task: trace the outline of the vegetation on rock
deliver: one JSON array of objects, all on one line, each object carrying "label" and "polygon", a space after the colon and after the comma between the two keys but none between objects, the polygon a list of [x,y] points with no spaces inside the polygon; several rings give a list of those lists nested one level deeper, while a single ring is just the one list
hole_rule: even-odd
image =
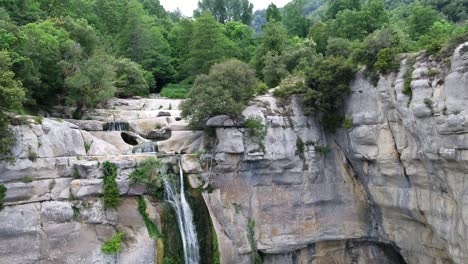
[{"label": "vegetation on rock", "polygon": [[119,193],[119,189],[118,185],[116,181],[117,175],[117,168],[115,164],[114,164],[107,161],[103,163],[104,179],[103,193],[104,195],[104,208],[115,208],[119,206],[121,201]]},{"label": "vegetation on rock", "polygon": [[105,241],[101,249],[103,253],[108,254],[116,254],[122,250],[122,244],[121,246],[122,241],[122,238],[127,234],[123,232],[118,232],[116,235],[109,240]]}]

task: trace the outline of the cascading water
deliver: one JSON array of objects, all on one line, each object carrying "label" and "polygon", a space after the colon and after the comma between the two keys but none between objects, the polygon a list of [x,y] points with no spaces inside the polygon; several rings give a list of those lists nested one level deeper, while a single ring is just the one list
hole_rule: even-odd
[{"label": "cascading water", "polygon": [[129,123],[127,122],[109,122],[104,124],[104,131],[128,131],[129,129]]},{"label": "cascading water", "polygon": [[199,264],[200,260],[198,243],[197,236],[193,220],[193,215],[189,205],[186,199],[184,189],[184,179],[182,167],[180,157],[178,161],[179,165],[180,191],[177,194],[177,190],[173,184],[169,179],[164,179],[164,185],[166,196],[166,200],[171,204],[175,211],[182,240],[183,245],[185,264]]}]

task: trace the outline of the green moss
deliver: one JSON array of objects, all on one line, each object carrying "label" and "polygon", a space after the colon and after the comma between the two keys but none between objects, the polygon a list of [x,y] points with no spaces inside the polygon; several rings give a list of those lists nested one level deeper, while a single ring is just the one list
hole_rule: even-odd
[{"label": "green moss", "polygon": [[27,176],[25,177],[21,180],[25,183],[29,183],[33,181],[33,177],[31,176]]},{"label": "green moss", "polygon": [[152,222],[147,213],[146,210],[147,207],[146,202],[143,196],[139,196],[137,199],[138,205],[138,210],[144,221],[148,232],[148,235],[152,238],[157,238],[161,237],[161,235],[156,225]]},{"label": "green moss", "polygon": [[6,195],[7,188],[2,184],[0,184],[0,210],[4,209],[3,208],[3,201]]},{"label": "green moss", "polygon": [[121,200],[120,198],[118,185],[116,181],[117,175],[117,169],[116,165],[107,161],[103,163],[104,170],[104,191],[103,189],[104,197],[104,208],[115,208],[119,206]]},{"label": "green moss", "polygon": [[43,117],[39,115],[40,116],[36,116],[34,119],[35,123],[40,124],[42,124],[43,120]]},{"label": "green moss", "polygon": [[76,221],[76,219],[77,221],[80,215],[79,209],[77,207],[73,206],[72,207],[73,212],[72,219]]},{"label": "green moss", "polygon": [[351,118],[345,118],[342,124],[342,127],[348,129],[353,127],[353,119]]},{"label": "green moss", "polygon": [[129,176],[132,186],[139,185],[146,186],[146,193],[159,200],[163,199],[164,190],[163,183],[163,176],[160,172],[162,165],[161,160],[154,158],[148,158],[139,165]]},{"label": "green moss", "polygon": [[118,232],[114,237],[104,243],[101,249],[105,254],[116,254],[121,251],[122,247],[121,245],[122,239],[126,234],[123,232]]},{"label": "green moss", "polygon": [[257,247],[255,237],[255,222],[252,218],[248,217],[248,223],[247,228],[248,226],[247,234],[247,238],[249,242],[251,249],[251,262],[255,264],[259,264],[263,263],[263,262],[262,258],[257,249]]}]

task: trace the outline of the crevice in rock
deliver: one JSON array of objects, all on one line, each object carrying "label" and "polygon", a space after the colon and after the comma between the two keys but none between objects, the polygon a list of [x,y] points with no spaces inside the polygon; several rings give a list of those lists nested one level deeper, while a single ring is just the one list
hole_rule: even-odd
[{"label": "crevice in rock", "polygon": [[396,141],[395,135],[390,123],[387,118],[387,123],[390,133],[392,137],[393,146],[397,157],[398,162],[402,169],[403,174],[406,180],[408,185],[407,187],[410,188],[412,187],[412,184],[410,179],[407,173],[407,170],[402,160],[401,159],[401,154],[398,148]]}]

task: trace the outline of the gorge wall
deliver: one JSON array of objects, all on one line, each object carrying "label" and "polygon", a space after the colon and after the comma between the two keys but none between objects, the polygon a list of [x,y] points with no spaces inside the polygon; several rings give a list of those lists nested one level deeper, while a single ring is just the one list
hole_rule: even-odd
[{"label": "gorge wall", "polygon": [[[105,108],[88,112],[85,120],[19,118],[13,128],[18,140],[14,149],[16,164],[0,164],[0,183],[7,187],[4,209],[0,211],[0,263],[158,263],[157,243],[149,237],[143,220],[138,212],[135,196],[144,194],[145,186],[130,186],[128,175],[141,160],[158,155],[164,163],[176,163],[176,154],[182,154],[182,166],[192,188],[206,188],[203,194],[217,237],[221,263],[252,263],[253,250],[258,250],[265,263],[468,263],[468,257],[468,168],[468,42],[455,50],[448,66],[422,53],[405,55],[398,72],[381,78],[375,86],[359,73],[351,85],[352,93],[347,100],[343,110],[347,118],[353,120],[353,127],[338,129],[334,134],[323,131],[317,117],[306,117],[303,113],[298,95],[281,102],[270,94],[256,97],[243,113],[245,118],[259,118],[268,131],[264,137],[246,128],[243,121],[221,116],[210,119],[206,125],[216,131],[214,136],[191,130],[177,108],[180,100],[158,99],[114,99]],[[120,194],[125,198],[118,209],[104,209],[102,199],[102,163],[107,160],[117,165]],[[117,230],[127,232],[122,252],[114,256],[101,253],[101,243],[114,235]],[[161,226],[160,211],[157,204],[147,199],[149,217]],[[128,131],[104,131],[116,126],[116,120]],[[409,76],[412,96],[406,92]]]}]

